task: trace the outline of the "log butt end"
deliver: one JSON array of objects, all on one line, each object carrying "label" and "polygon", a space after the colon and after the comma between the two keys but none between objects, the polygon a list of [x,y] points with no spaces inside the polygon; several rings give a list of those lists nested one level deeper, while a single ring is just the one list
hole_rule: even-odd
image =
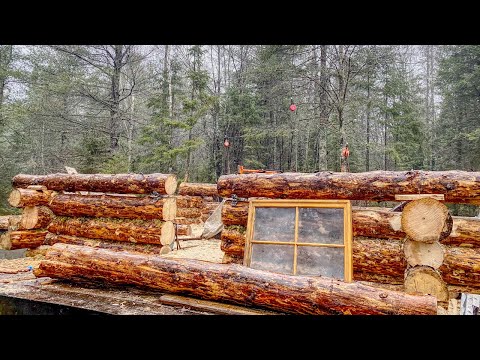
[{"label": "log butt end", "polygon": [[9,204],[13,207],[22,207],[20,206],[21,198],[21,194],[19,190],[17,189],[15,189],[11,191],[11,192],[8,199]]},{"label": "log butt end", "polygon": [[165,182],[165,191],[167,195],[171,195],[174,194],[177,188],[177,179],[176,175],[172,174],[169,174],[166,179]]}]

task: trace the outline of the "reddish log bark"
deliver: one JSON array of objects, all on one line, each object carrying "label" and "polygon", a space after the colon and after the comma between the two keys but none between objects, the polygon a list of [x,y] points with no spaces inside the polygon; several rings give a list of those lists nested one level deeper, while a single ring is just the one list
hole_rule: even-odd
[{"label": "reddish log bark", "polygon": [[202,222],[201,217],[195,218],[176,217],[173,221],[175,223],[181,225],[186,225],[201,224]]},{"label": "reddish log bark", "polygon": [[162,195],[170,195],[175,193],[177,186],[177,180],[176,175],[155,173],[149,174],[72,174],[56,173],[58,174],[40,175],[33,175],[19,174],[13,177],[12,181],[13,187],[24,188],[30,185],[42,185],[51,190],[73,192],[84,191],[105,192],[146,194],[155,192]]},{"label": "reddish log bark", "polygon": [[143,220],[137,219],[133,220],[125,219],[99,218],[85,218],[57,217],[48,225],[48,231],[55,234],[61,234],[88,238],[97,239],[102,239],[127,242],[168,245],[174,241],[175,233],[174,226],[171,221],[151,220]]},{"label": "reddish log bark", "polygon": [[178,224],[176,225],[177,235],[184,236],[189,236],[192,234],[192,230],[190,225],[186,225]]},{"label": "reddish log bark", "polygon": [[[376,239],[360,237],[355,237],[352,245],[353,259],[354,280],[359,280],[398,284],[404,283],[404,276],[407,265],[403,248],[403,242],[383,239]],[[480,289],[480,248],[464,248],[445,246],[445,255],[443,263],[439,270],[445,282],[450,285],[457,285],[468,286]],[[229,236],[227,231],[224,236],[225,228],[222,232],[222,238],[221,247],[225,254],[239,257],[243,257],[243,251],[245,247],[245,235],[241,236]]]},{"label": "reddish log bark", "polygon": [[59,194],[52,199],[49,206],[56,216],[65,216],[80,217],[84,216],[91,217],[101,217],[122,218],[141,219],[145,220],[158,219],[167,221],[175,219],[176,209],[175,197],[152,197],[148,196],[142,197],[121,197],[106,195],[99,196],[91,195]]},{"label": "reddish log bark", "polygon": [[204,206],[204,202],[202,197],[200,196],[189,196],[177,195],[176,198],[177,208],[201,208]]},{"label": "reddish log bark", "polygon": [[245,245],[246,239],[245,228],[238,226],[233,226],[229,227],[225,227],[221,232],[221,250],[230,255],[238,256],[243,258],[244,254]]},{"label": "reddish log bark", "polygon": [[108,249],[114,251],[125,251],[155,254],[161,255],[162,244],[147,244],[137,243],[121,242],[102,239],[90,239],[81,237],[48,233],[45,239],[45,244],[51,246],[57,243],[85,246],[97,248]]},{"label": "reddish log bark", "polygon": [[205,183],[194,183],[182,182],[179,186],[178,191],[178,195],[198,196],[205,197],[209,197],[218,198],[217,184]]},{"label": "reddish log bark", "polygon": [[202,214],[200,209],[198,208],[180,208],[177,206],[176,216],[178,217],[193,218],[199,218]]},{"label": "reddish log bark", "polygon": [[43,244],[46,236],[48,232],[44,230],[26,230],[24,231],[9,231],[5,233],[1,236],[0,247],[5,250],[11,250],[25,248],[35,248]]},{"label": "reddish log bark", "polygon": [[293,276],[251,269],[240,265],[230,264],[221,264],[189,259],[173,259],[152,255],[143,255],[75,245],[56,244],[48,250],[45,258],[35,271],[35,275],[72,280],[85,279],[117,284],[129,284],[176,293],[189,295],[204,299],[260,307],[295,314],[310,314],[314,315],[341,314],[429,314],[433,315],[437,313],[437,305],[435,297],[409,295],[399,292],[376,288],[355,282],[349,283],[327,278],[304,276]]},{"label": "reddish log bark", "polygon": [[20,222],[20,229],[38,229],[47,228],[48,224],[53,220],[54,216],[53,212],[49,208],[45,206],[26,206],[23,210]]},{"label": "reddish log bark", "polygon": [[[353,236],[357,236],[403,240],[406,236],[405,232],[401,229],[401,213],[397,212],[393,212],[389,209],[370,207],[353,207],[352,216]],[[442,244],[449,245],[472,247],[480,247],[480,218],[470,217],[449,216],[447,219],[447,227],[452,226],[450,231],[442,232],[440,239]],[[231,206],[230,202],[224,202],[222,209],[222,221],[225,226],[237,225],[246,226],[248,215],[248,202],[238,202],[236,207]],[[445,238],[446,232],[451,234]]]},{"label": "reddish log bark", "polygon": [[218,194],[222,197],[230,197],[234,194],[242,198],[259,197],[297,199],[339,199],[385,201],[395,201],[395,194],[416,194],[421,193],[444,194],[446,202],[480,204],[480,172],[454,171],[415,171],[376,171],[360,173],[325,172],[311,173],[299,173],[222,175],[218,180],[217,184]]},{"label": "reddish log bark", "polygon": [[54,191],[44,190],[39,190],[18,188],[13,190],[12,190],[9,196],[8,201],[11,206],[19,208],[29,206],[35,206],[48,205],[54,194]]}]

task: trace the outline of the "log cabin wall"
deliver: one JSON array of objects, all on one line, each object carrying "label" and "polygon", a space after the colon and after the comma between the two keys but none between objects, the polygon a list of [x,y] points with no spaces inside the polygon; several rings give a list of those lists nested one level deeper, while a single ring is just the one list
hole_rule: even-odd
[{"label": "log cabin wall", "polygon": [[[437,219],[441,229],[426,229],[427,234],[437,231],[428,242],[434,245],[425,245],[413,244],[402,224],[402,213],[389,208],[365,207],[353,207],[352,213],[353,225],[353,258],[354,280],[367,281],[387,286],[394,285],[404,289],[408,269],[418,266],[425,272],[434,272],[440,276],[428,275],[422,276],[438,283],[436,294],[445,301],[445,287],[452,297],[459,292],[480,293],[480,218],[451,216],[445,213],[445,219]],[[342,173],[322,172],[311,174],[293,173],[271,174],[237,174],[221,176],[217,182],[218,194],[229,199],[235,195],[240,198],[303,199],[338,199],[384,201],[394,201],[397,194],[442,194],[446,202],[476,204],[480,204],[480,172],[450,171],[437,172],[429,171],[388,172],[379,171],[363,173]],[[221,247],[225,254],[224,263],[242,263],[245,245],[245,234],[248,212],[248,201],[238,201],[234,207],[231,201],[226,201],[222,209],[222,221],[225,227],[221,234]],[[407,290],[414,293],[420,289]],[[415,272],[422,272],[416,268]]]}]

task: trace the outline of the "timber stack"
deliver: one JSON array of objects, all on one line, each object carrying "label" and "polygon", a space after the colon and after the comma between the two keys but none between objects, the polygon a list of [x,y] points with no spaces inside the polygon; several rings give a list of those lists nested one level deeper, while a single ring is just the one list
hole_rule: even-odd
[{"label": "timber stack", "polygon": [[[480,219],[473,217],[450,216],[444,204],[438,201],[420,199],[406,203],[402,213],[389,208],[371,207],[352,207],[353,240],[353,280],[364,281],[415,293],[435,292],[439,301],[445,301],[445,286],[450,294],[461,292],[480,293]],[[217,185],[219,195],[228,199],[235,195],[240,198],[301,199],[338,199],[380,201],[396,201],[400,195],[441,194],[446,202],[474,204],[480,204],[480,173],[460,171],[411,171],[403,172],[376,171],[363,173],[341,173],[323,172],[315,173],[243,174],[224,175],[219,178]],[[225,252],[223,263],[242,263],[245,247],[248,210],[248,201],[239,201],[234,204],[227,200],[222,207],[222,221],[225,227],[221,234],[221,249]],[[423,221],[423,235],[412,231],[418,227],[414,220],[432,211],[434,207],[436,228],[431,228]],[[436,285],[424,285],[428,289],[411,288],[411,284],[421,277]],[[424,203],[429,203],[429,210],[424,210]],[[418,216],[418,210],[411,211],[417,207],[422,210]]]},{"label": "timber stack", "polygon": [[[175,229],[173,221],[176,216],[176,199],[174,195],[177,185],[176,175],[170,174],[67,174],[60,173],[45,175],[31,175],[19,174],[12,179],[13,190],[10,195],[9,202],[14,207],[22,208],[22,214],[16,224],[11,225],[7,234],[2,236],[2,247],[6,249],[23,248],[33,249],[43,244],[52,245],[58,242],[80,244],[92,246],[153,252],[162,254],[171,251],[175,238]],[[183,226],[184,231],[188,232],[188,226]]]}]

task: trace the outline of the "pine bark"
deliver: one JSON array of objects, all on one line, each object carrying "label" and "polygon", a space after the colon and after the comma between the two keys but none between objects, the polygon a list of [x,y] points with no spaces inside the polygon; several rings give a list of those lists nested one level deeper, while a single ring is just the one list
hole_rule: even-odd
[{"label": "pine bark", "polygon": [[19,174],[13,177],[12,182],[13,186],[19,188],[25,188],[30,185],[40,185],[44,186],[50,190],[73,192],[84,191],[103,192],[120,193],[147,194],[156,192],[161,195],[170,195],[175,193],[177,186],[177,180],[176,175],[156,173],[148,174],[71,174],[57,173],[46,175],[35,175]]},{"label": "pine bark", "polygon": [[175,236],[174,224],[170,221],[152,220],[141,220],[137,219],[133,220],[125,219],[101,218],[84,218],[62,217],[57,217],[48,225],[48,231],[55,234],[59,234],[89,238],[138,243],[170,245],[174,240]]},{"label": "pine bark", "polygon": [[116,284],[132,284],[144,287],[193,296],[204,299],[265,308],[295,314],[330,315],[341,314],[387,314],[426,314],[433,315],[437,313],[436,298],[429,296],[414,296],[395,291],[375,288],[354,282],[348,283],[321,277],[293,276],[251,269],[240,265],[230,264],[219,264],[189,259],[169,259],[161,256],[136,254],[82,246],[56,244],[48,251],[46,256],[34,273],[36,275],[70,280],[85,279]]},{"label": "pine bark", "polygon": [[178,191],[178,195],[190,196],[194,196],[209,197],[218,198],[217,184],[205,183],[197,183],[181,182]]},{"label": "pine bark", "polygon": [[358,173],[326,172],[308,173],[299,173],[223,175],[218,179],[217,185],[219,197],[230,197],[234,194],[242,198],[258,197],[294,199],[338,199],[384,201],[395,201],[395,194],[416,194],[420,193],[444,194],[446,202],[480,204],[480,172],[455,171],[415,171],[377,171]]},{"label": "pine bark", "polygon": [[1,236],[0,245],[1,249],[8,250],[12,250],[26,248],[35,248],[43,244],[46,236],[48,232],[44,230],[25,230],[21,231],[19,230],[17,231],[8,231]]},{"label": "pine bark", "polygon": [[20,228],[25,230],[46,228],[48,226],[55,216],[49,208],[45,206],[28,206],[23,209],[20,222]]},{"label": "pine bark", "polygon": [[40,190],[21,188],[17,188],[12,190],[9,196],[8,201],[11,206],[18,208],[29,206],[47,206],[55,193],[49,190]]}]

